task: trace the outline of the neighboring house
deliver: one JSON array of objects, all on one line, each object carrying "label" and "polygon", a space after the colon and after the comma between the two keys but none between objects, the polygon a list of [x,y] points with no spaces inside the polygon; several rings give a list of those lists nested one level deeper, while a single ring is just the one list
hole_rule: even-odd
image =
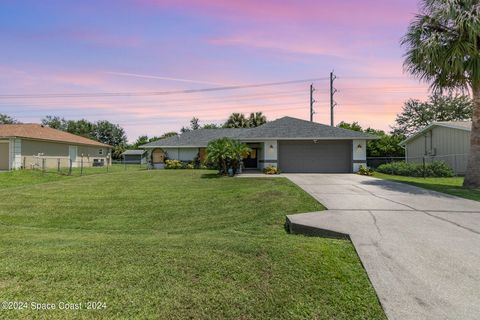
[{"label": "neighboring house", "polygon": [[25,168],[46,168],[69,167],[71,162],[72,167],[78,167],[83,163],[84,166],[102,166],[109,162],[112,147],[108,145],[83,137],[47,127],[37,124],[6,124],[0,126],[0,170],[9,170]]},{"label": "neighboring house", "polygon": [[424,159],[428,162],[435,160],[444,161],[458,174],[464,174],[466,171],[468,156],[470,145],[470,135],[472,122],[466,121],[449,121],[447,122],[434,122],[419,131],[400,143],[406,150],[406,158],[407,162],[413,162],[422,163]]},{"label": "neighboring house", "polygon": [[121,154],[125,163],[132,164],[143,164],[147,163],[147,161],[145,157],[146,151],[144,150],[127,150]]},{"label": "neighboring house", "polygon": [[243,161],[245,169],[262,169],[268,165],[276,166],[283,172],[356,172],[360,165],[366,166],[366,141],[377,138],[368,134],[339,128],[289,117],[284,117],[255,128],[235,129],[201,129],[187,132],[180,135],[146,144],[140,147],[147,150],[154,167],[161,168],[165,158],[186,161],[198,160],[203,161],[206,156],[206,147],[210,141],[225,137],[239,140],[245,143],[252,149],[252,153]]}]

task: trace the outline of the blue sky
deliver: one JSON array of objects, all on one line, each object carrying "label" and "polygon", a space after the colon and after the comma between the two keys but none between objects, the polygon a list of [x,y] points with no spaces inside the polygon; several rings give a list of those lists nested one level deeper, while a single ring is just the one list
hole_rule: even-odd
[{"label": "blue sky", "polygon": [[[0,39],[3,44],[0,54],[0,95],[58,93],[143,92],[213,87],[220,85],[256,83],[327,77],[332,69],[339,76],[335,83],[338,87],[336,121],[358,121],[365,126],[388,129],[407,98],[425,98],[428,93],[427,86],[403,73],[400,39],[417,10],[417,2],[412,0],[398,1],[350,0],[334,1],[237,1],[187,0],[145,1],[1,1],[0,6]],[[220,123],[232,112],[248,112],[263,111],[270,120],[286,115],[307,119],[309,82],[291,85],[163,97],[159,96],[67,98],[0,98],[0,112],[9,114],[24,122],[38,122],[46,115],[58,115],[70,119],[109,120],[124,126],[131,141],[141,134],[158,135],[166,131],[177,130],[195,116],[205,123]],[[328,124],[328,81],[316,81],[316,121]]]}]

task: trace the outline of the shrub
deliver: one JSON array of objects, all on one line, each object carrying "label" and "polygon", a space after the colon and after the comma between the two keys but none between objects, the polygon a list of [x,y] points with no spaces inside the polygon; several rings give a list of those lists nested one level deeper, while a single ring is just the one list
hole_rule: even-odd
[{"label": "shrub", "polygon": [[280,171],[277,167],[270,165],[266,167],[263,170],[264,173],[267,174],[272,175],[281,173],[280,172]]},{"label": "shrub", "polygon": [[429,165],[429,169],[432,171],[433,175],[431,176],[440,177],[451,177],[455,175],[455,173],[453,170],[446,162],[442,161],[435,161],[430,164]]},{"label": "shrub", "polygon": [[358,174],[368,176],[372,176],[373,174],[373,170],[371,168],[363,167],[365,166],[360,166],[359,169]]},{"label": "shrub", "polygon": [[239,167],[240,161],[242,158],[247,156],[251,150],[247,145],[239,141],[228,138],[222,138],[220,139],[214,140],[208,143],[207,150],[207,161],[215,165],[218,169],[221,174],[227,174],[229,169],[233,169],[234,174]]},{"label": "shrub", "polygon": [[192,163],[186,163],[184,166],[185,169],[195,169],[195,165]]},{"label": "shrub", "polygon": [[177,160],[165,160],[165,169],[182,169],[183,167],[183,165],[181,161]]},{"label": "shrub", "polygon": [[424,169],[423,164],[419,163],[395,162],[380,165],[376,170],[381,173],[404,176],[419,177],[450,177],[454,176],[454,172],[445,162],[441,161],[435,161],[426,164]]}]

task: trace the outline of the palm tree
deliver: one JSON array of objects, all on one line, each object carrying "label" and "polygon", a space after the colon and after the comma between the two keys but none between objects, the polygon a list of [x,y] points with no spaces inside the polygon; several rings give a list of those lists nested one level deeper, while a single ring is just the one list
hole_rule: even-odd
[{"label": "palm tree", "polygon": [[207,160],[212,163],[216,164],[219,170],[220,174],[227,174],[229,167],[234,169],[238,169],[241,159],[247,156],[251,150],[247,145],[239,141],[228,138],[222,138],[220,139],[214,140],[208,143],[207,150]]},{"label": "palm tree", "polygon": [[249,155],[252,150],[244,143],[241,142],[237,140],[232,140],[230,144],[232,158],[231,159],[231,166],[236,170],[238,170],[240,166],[240,162]]},{"label": "palm tree", "polygon": [[480,35],[480,5],[478,0],[422,0],[422,11],[409,26],[408,31],[402,40],[402,44],[408,48],[405,57],[405,68],[412,74],[422,80],[430,82],[433,90],[441,92],[446,89],[450,91],[459,90],[470,90],[473,98],[472,131],[471,129],[470,150],[466,174],[463,187],[474,188],[480,187]]},{"label": "palm tree", "polygon": [[249,119],[248,118],[249,126],[252,127],[257,127],[266,123],[267,121],[266,116],[261,112],[254,112],[256,113],[251,113]]},{"label": "palm tree", "polygon": [[244,114],[240,113],[232,113],[227,120],[224,125],[224,127],[229,128],[245,128],[249,127],[249,123]]}]

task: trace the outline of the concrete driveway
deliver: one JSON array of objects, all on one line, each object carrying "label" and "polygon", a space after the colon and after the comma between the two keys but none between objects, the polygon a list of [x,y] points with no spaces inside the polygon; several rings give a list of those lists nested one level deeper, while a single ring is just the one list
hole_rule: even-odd
[{"label": "concrete driveway", "polygon": [[348,235],[353,243],[384,308],[389,319],[480,319],[480,203],[403,184],[350,174],[283,174],[327,207],[328,211],[291,215],[287,217],[292,233],[322,234],[329,235],[341,234]]}]

